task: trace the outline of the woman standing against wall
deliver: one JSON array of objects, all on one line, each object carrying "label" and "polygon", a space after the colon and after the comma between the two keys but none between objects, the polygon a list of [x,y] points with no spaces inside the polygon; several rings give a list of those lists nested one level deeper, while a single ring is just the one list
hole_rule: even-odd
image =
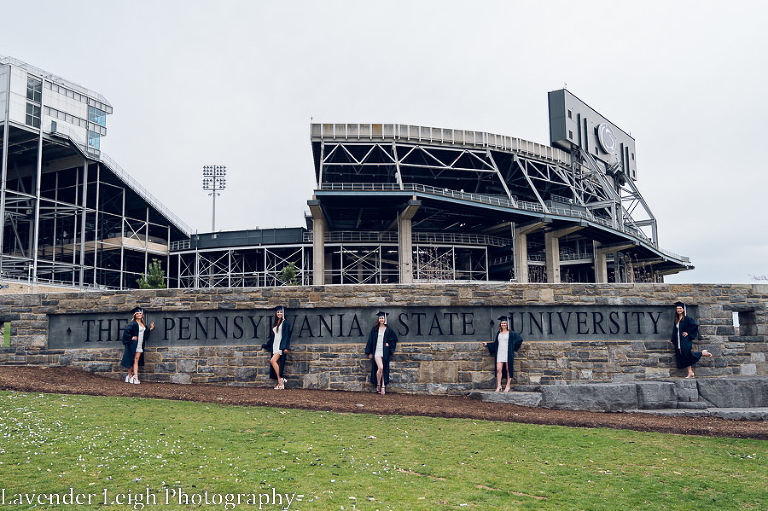
[{"label": "woman standing against wall", "polygon": [[277,380],[277,385],[273,388],[276,390],[283,390],[285,382],[284,373],[285,364],[290,345],[291,331],[291,324],[285,317],[285,307],[281,305],[275,308],[275,318],[269,335],[269,339],[267,343],[262,345],[262,349],[271,353],[270,364],[270,377]]},{"label": "woman standing against wall", "polygon": [[389,383],[389,366],[390,358],[394,353],[398,339],[394,330],[387,325],[387,313],[380,310],[377,314],[377,322],[370,332],[365,351],[371,361],[371,374],[370,379],[372,384],[376,385],[376,392],[384,395],[386,387]]},{"label": "woman standing against wall", "polygon": [[136,307],[133,311],[132,319],[126,327],[123,334],[122,341],[124,345],[124,353],[121,362],[121,366],[128,368],[128,374],[125,379],[125,383],[140,384],[138,377],[138,367],[144,365],[144,358],[143,353],[151,332],[154,328],[154,322],[150,323],[149,328],[147,328],[144,322],[144,312],[142,308]]},{"label": "woman standing against wall", "polygon": [[482,342],[483,346],[487,347],[491,355],[495,355],[495,362],[497,386],[495,392],[500,392],[502,388],[502,381],[504,369],[506,368],[507,376],[507,381],[503,392],[509,392],[510,390],[513,373],[513,365],[515,353],[521,347],[523,340],[521,336],[516,332],[510,331],[508,327],[509,323],[507,316],[502,316],[497,319],[500,321],[499,330],[495,333],[494,342]]},{"label": "woman standing against wall", "polygon": [[703,350],[699,352],[692,351],[693,345],[692,341],[696,339],[698,334],[698,325],[691,317],[687,316],[687,310],[686,305],[682,302],[675,302],[675,308],[674,323],[670,340],[674,344],[676,360],[678,369],[687,369],[686,379],[695,377],[692,366],[698,362],[702,356],[713,358],[713,355],[707,350]]}]

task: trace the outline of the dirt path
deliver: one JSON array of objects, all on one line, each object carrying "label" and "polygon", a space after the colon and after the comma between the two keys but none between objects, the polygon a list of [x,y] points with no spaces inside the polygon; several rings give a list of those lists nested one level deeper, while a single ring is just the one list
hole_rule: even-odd
[{"label": "dirt path", "polygon": [[51,368],[20,366],[1,366],[0,371],[0,390],[105,396],[128,396],[216,403],[244,406],[267,406],[352,413],[391,414],[475,419],[540,424],[588,427],[601,427],[641,431],[768,440],[768,421],[740,421],[709,417],[671,417],[640,413],[613,413],[554,410],[485,402],[464,397],[458,397],[391,393],[384,396],[372,393],[288,389],[278,392],[270,388],[250,388],[196,384],[190,385],[147,383],[132,385],[119,380],[98,376],[71,368]]}]

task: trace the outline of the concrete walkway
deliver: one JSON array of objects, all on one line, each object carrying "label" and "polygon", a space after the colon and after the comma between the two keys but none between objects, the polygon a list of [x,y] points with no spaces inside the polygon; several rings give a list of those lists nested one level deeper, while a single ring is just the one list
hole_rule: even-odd
[{"label": "concrete walkway", "polygon": [[761,407],[759,408],[707,408],[698,410],[686,409],[668,409],[646,410],[628,410],[628,412],[634,412],[656,414],[677,417],[698,417],[709,416],[728,419],[739,420],[768,421],[768,407]]}]

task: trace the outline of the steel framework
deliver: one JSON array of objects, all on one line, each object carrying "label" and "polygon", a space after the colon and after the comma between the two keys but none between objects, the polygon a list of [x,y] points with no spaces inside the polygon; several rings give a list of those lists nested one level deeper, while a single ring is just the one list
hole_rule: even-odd
[{"label": "steel framework", "polygon": [[304,244],[297,245],[251,246],[204,249],[183,250],[173,253],[171,265],[177,267],[176,279],[180,288],[251,287],[272,287],[292,284],[286,277],[285,268],[291,265],[296,269],[296,284],[309,285],[310,266],[310,254]]},{"label": "steel framework", "polygon": [[[385,233],[397,229],[396,219],[406,199],[422,201],[412,221],[414,244],[425,230],[455,236],[506,231],[509,238],[515,238],[515,230],[534,224],[542,225],[525,238],[531,273],[539,274],[538,266],[544,262],[545,233],[554,232],[562,243],[558,250],[559,264],[570,266],[568,279],[594,280],[595,247],[617,247],[607,258],[614,281],[633,281],[641,277],[636,268],[645,267],[642,278],[657,281],[665,275],[692,268],[688,259],[658,247],[657,221],[633,180],[618,172],[618,166],[607,166],[576,147],[572,153],[521,139],[480,132],[391,124],[312,124],[311,133],[317,182],[315,196],[320,205],[331,239],[337,231],[365,230]],[[454,263],[447,264],[449,251],[440,251],[440,256],[427,258],[431,267],[451,268],[450,279],[481,280],[515,278],[514,241],[501,245],[484,243],[485,257],[475,259],[476,271],[458,272]],[[414,257],[414,279],[426,271],[424,245]]]},{"label": "steel framework", "polygon": [[[37,285],[59,285],[82,288],[135,288],[137,279],[144,275],[151,258],[157,258],[167,267],[170,241],[189,236],[189,228],[162,205],[140,184],[99,149],[100,136],[106,134],[105,119],[111,108],[103,97],[84,88],[14,59],[0,57],[0,165],[3,173],[0,177],[0,278],[8,280],[18,280]],[[14,105],[25,104],[30,115],[22,116]],[[89,138],[87,142],[81,137],[86,132]]]}]

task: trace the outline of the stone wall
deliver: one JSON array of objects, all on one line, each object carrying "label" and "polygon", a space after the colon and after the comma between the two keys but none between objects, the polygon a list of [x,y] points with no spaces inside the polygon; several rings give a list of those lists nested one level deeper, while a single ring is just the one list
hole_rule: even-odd
[{"label": "stone wall", "polygon": [[[696,367],[697,377],[768,376],[768,308],[768,285],[585,284],[414,284],[410,285],[319,286],[234,289],[67,293],[0,295],[0,321],[11,323],[11,347],[0,348],[0,365],[10,364],[78,367],[87,371],[119,378],[125,374],[119,363],[123,345],[117,342],[106,348],[47,349],[49,315],[88,313],[126,313],[137,304],[153,311],[200,311],[266,309],[282,304],[291,309],[338,307],[378,308],[429,306],[445,307],[573,305],[608,306],[667,305],[679,300],[696,306],[701,338],[695,343],[696,349],[708,348],[715,356],[714,361],[704,358]],[[676,368],[671,346],[662,336],[653,339],[545,341],[525,341],[515,360],[515,382],[524,385],[555,385],[573,382],[625,382],[655,380],[685,375]],[[391,391],[457,394],[494,387],[493,360],[477,339],[471,342],[411,342],[402,338],[391,366]],[[248,386],[275,385],[269,378],[268,358],[258,345],[224,346],[162,346],[154,342],[148,347],[142,379],[155,382],[206,383]],[[286,370],[287,387],[363,391],[372,389],[367,380],[371,363],[364,354],[364,343],[303,344],[293,343]],[[734,313],[738,314],[741,324],[740,333],[733,326]]]}]

